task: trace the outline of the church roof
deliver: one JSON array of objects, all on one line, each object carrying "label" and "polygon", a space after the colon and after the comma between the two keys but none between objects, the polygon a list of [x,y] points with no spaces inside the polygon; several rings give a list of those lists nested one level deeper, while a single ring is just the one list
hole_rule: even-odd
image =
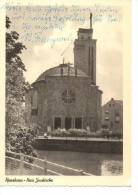
[{"label": "church roof", "polygon": [[45,77],[50,76],[76,76],[77,73],[77,77],[88,77],[87,74],[82,71],[78,69],[77,70],[72,66],[69,65],[71,64],[60,64],[60,65],[49,69],[44,72],[40,75],[36,81],[36,82],[39,81],[45,80]]}]

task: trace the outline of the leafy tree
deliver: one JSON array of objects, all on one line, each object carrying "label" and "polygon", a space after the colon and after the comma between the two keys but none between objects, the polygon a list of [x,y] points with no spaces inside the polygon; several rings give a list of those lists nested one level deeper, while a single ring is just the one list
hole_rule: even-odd
[{"label": "leafy tree", "polygon": [[[25,123],[25,96],[26,92],[30,89],[30,87],[29,83],[25,81],[24,74],[26,70],[25,66],[20,56],[23,50],[27,48],[21,42],[19,42],[19,35],[18,33],[14,31],[10,31],[10,28],[11,22],[9,18],[10,17],[6,17],[6,150],[7,150],[19,153],[21,152],[28,155],[33,156],[37,156],[37,155],[33,148],[33,144],[34,138],[36,133],[35,130],[27,129]],[[26,160],[30,162],[32,162],[32,158],[27,158]]]},{"label": "leafy tree", "polygon": [[24,114],[24,106],[25,96],[26,90],[28,90],[30,86],[25,80],[24,75],[24,71],[26,71],[25,65],[24,64],[21,59],[20,55],[24,49],[26,49],[25,45],[24,45],[20,42],[19,41],[19,35],[17,32],[13,31],[10,30],[11,21],[10,21],[9,17],[6,17],[6,129],[9,131],[14,128],[15,125],[19,124],[20,127],[23,122]]}]

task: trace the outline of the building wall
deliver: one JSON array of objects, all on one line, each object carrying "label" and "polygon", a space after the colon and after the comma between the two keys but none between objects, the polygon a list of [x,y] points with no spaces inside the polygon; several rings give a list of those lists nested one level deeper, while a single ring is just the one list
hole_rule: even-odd
[{"label": "building wall", "polygon": [[76,39],[74,43],[74,66],[86,73],[88,75],[89,75],[93,83],[96,84],[96,40],[92,39],[88,40],[82,39]]},{"label": "building wall", "polygon": [[[36,122],[43,127],[44,131],[45,130],[49,127],[54,130],[54,118],[56,117],[60,117],[62,121],[62,128],[65,128],[65,117],[72,118],[72,128],[74,128],[75,118],[82,117],[82,124],[83,122],[82,128],[86,129],[89,125],[91,131],[95,131],[99,129],[100,128],[101,114],[101,92],[98,88],[98,87],[94,85],[90,85],[90,80],[89,78],[81,77],[72,77],[70,76],[60,77],[53,76],[55,77],[49,76],[51,77],[46,77],[46,80],[41,82],[34,83],[33,87],[33,91],[32,91],[27,95],[29,96],[28,100],[28,101],[32,101],[30,96],[33,96],[35,90],[36,92],[37,90],[38,98],[38,112],[36,116],[32,116],[30,110],[28,113],[28,119],[31,118],[32,123],[34,121]],[[75,102],[73,99],[72,103],[68,103],[64,102],[63,97],[63,93],[67,90],[72,91],[75,95]],[[30,113],[30,117],[29,116]]]},{"label": "building wall", "polygon": [[120,132],[122,135],[123,131],[123,102],[118,100],[114,100],[113,97],[110,101],[105,104],[102,108],[102,123],[103,127],[104,127],[114,132]]}]

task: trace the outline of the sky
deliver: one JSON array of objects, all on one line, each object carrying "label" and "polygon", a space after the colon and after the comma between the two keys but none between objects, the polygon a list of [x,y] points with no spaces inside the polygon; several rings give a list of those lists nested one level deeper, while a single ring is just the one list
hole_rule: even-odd
[{"label": "sky", "polygon": [[123,43],[122,14],[122,11],[120,7],[111,7],[107,9],[106,7],[97,8],[93,7],[63,7],[9,7],[7,10],[7,15],[10,19],[12,23],[11,30],[14,30],[18,32],[20,36],[20,40],[27,48],[21,55],[22,60],[26,67],[25,78],[30,84],[36,80],[42,72],[48,69],[58,65],[63,62],[63,56],[66,62],[74,63],[73,49],[74,45],[74,41],[77,37],[78,28],[89,28],[89,13],[92,12],[93,14],[93,38],[97,40],[97,84],[103,92],[102,101],[103,104],[110,100],[112,97],[119,100],[123,98]]}]

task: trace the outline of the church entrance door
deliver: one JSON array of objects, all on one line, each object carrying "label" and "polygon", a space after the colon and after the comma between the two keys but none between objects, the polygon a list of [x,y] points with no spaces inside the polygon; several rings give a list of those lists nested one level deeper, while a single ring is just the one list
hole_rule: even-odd
[{"label": "church entrance door", "polygon": [[66,117],[65,120],[65,129],[67,130],[71,128],[72,127],[71,123],[72,125],[72,118]]},{"label": "church entrance door", "polygon": [[82,129],[82,118],[81,117],[79,118],[75,118],[75,128],[78,129]]},{"label": "church entrance door", "polygon": [[62,128],[61,127],[61,118],[60,117],[56,117],[54,120],[54,129]]}]

